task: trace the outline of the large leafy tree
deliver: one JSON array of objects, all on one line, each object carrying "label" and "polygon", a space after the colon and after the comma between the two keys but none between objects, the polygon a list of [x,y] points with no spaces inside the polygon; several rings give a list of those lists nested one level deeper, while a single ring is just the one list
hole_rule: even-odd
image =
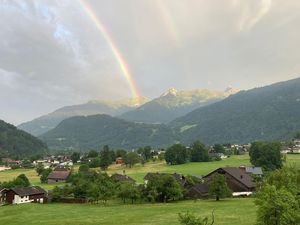
[{"label": "large leafy tree", "polygon": [[154,176],[148,181],[145,193],[147,197],[154,197],[156,201],[163,202],[165,202],[173,200],[177,200],[183,197],[183,191],[180,185],[179,184],[172,175],[164,174],[162,175]]},{"label": "large leafy tree", "polygon": [[288,191],[284,188],[278,189],[277,190],[275,186],[267,185],[258,193],[255,203],[258,205],[257,218],[257,225],[296,225],[300,224],[300,213],[299,202],[292,193]]},{"label": "large leafy tree", "polygon": [[273,224],[280,225],[293,225],[300,224],[300,199],[299,195],[300,191],[300,168],[296,166],[290,167],[285,167],[270,173],[263,184],[257,195],[256,201],[255,202],[258,207],[257,218],[257,223],[260,225],[269,225]]},{"label": "large leafy tree", "polygon": [[130,168],[141,161],[141,159],[139,155],[137,153],[133,152],[128,152],[130,153],[127,153],[124,160],[126,165],[128,165]]},{"label": "large leafy tree", "polygon": [[205,162],[209,161],[208,149],[205,146],[205,145],[198,141],[196,142],[194,142],[191,147],[191,162]]},{"label": "large leafy tree", "polygon": [[213,147],[214,151],[217,153],[225,153],[225,149],[223,145],[219,144],[215,144]]},{"label": "large leafy tree", "polygon": [[18,177],[11,181],[1,183],[0,185],[0,189],[3,188],[8,188],[25,187],[29,187],[31,185],[28,179],[25,174],[20,174]]},{"label": "large leafy tree", "polygon": [[123,201],[125,204],[126,200],[126,199],[130,199],[132,204],[140,197],[140,192],[138,188],[135,184],[128,182],[124,182],[120,184],[118,191],[118,197],[120,197]]},{"label": "large leafy tree", "polygon": [[47,183],[47,179],[49,175],[52,171],[52,169],[50,168],[46,169],[44,169],[41,174],[40,179],[41,183]]},{"label": "large leafy tree", "polygon": [[278,169],[282,167],[282,165],[281,144],[278,142],[255,142],[251,144],[251,147],[249,153],[250,157],[250,161],[254,166],[258,166],[262,167],[266,170],[273,170]]},{"label": "large leafy tree", "polygon": [[218,201],[222,198],[231,196],[231,192],[227,185],[226,178],[226,177],[220,174],[215,174],[209,184],[209,192],[210,196],[215,197],[217,202]]},{"label": "large leafy tree", "polygon": [[188,160],[188,152],[185,146],[184,146],[180,144],[175,144],[173,145],[167,149],[165,155],[165,159],[167,163],[172,165],[183,164],[187,162]]}]

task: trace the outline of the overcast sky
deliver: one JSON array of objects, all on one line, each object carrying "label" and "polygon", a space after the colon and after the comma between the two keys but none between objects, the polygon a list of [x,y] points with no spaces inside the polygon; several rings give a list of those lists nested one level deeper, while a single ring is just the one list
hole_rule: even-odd
[{"label": "overcast sky", "polygon": [[[247,89],[293,78],[298,77],[300,68],[300,52],[299,48],[300,34],[300,1],[292,0],[137,0],[91,0],[86,2],[91,6],[110,34],[129,67],[142,96],[155,97],[170,87],[185,89],[204,88],[222,90],[229,86],[241,89]],[[81,103],[93,99],[117,99],[131,97],[130,89],[108,44],[78,0],[0,0],[0,119],[16,124],[23,122],[52,111],[62,106]]]}]

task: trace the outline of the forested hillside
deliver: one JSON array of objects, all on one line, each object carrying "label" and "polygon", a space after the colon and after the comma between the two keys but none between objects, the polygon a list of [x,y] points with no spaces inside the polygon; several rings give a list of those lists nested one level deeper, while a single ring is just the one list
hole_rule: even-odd
[{"label": "forested hillside", "polygon": [[202,89],[198,89],[189,91],[177,91],[176,89],[172,88],[165,93],[159,97],[154,99],[135,109],[127,112],[120,116],[122,118],[129,121],[148,123],[167,123],[192,111],[200,107],[208,105],[221,100],[238,91],[229,87],[225,92]]},{"label": "forested hillside", "polygon": [[154,147],[166,147],[171,144],[176,140],[176,136],[171,129],[164,125],[151,125],[131,122],[105,115],[95,115],[91,116],[81,116],[69,118],[63,121],[54,129],[39,137],[46,142],[51,149],[78,149],[82,150],[99,149],[103,147],[103,145],[108,145],[113,148],[120,148],[129,150],[143,146],[150,145]]},{"label": "forested hillside", "polygon": [[23,131],[17,129],[16,127],[1,120],[0,121],[0,156],[7,157],[28,157],[32,155],[34,155],[43,154],[47,152],[47,147],[43,142],[29,134]]},{"label": "forested hillside", "polygon": [[242,91],[221,101],[211,105],[197,109],[183,117],[177,119],[169,124],[180,136],[181,141],[185,143],[189,143],[195,140],[201,140],[206,143],[245,143],[257,140],[268,140],[283,139],[300,129],[300,78],[292,80],[278,83],[268,86],[260,88],[256,88],[248,91]]}]

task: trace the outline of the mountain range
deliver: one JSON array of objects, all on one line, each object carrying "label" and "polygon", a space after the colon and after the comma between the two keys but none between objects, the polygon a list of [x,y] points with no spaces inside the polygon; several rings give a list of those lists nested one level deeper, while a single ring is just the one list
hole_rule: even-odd
[{"label": "mountain range", "polygon": [[54,128],[63,120],[75,116],[84,116],[100,114],[105,114],[116,117],[135,122],[152,123],[167,123],[178,117],[182,116],[191,111],[199,107],[219,101],[236,92],[236,89],[228,88],[225,92],[197,89],[199,90],[187,91],[178,91],[173,88],[168,91],[159,97],[150,101],[146,98],[127,99],[116,101],[91,101],[84,104],[63,107],[53,112],[28,122],[19,125],[18,128],[37,136],[41,135]]},{"label": "mountain range", "polygon": [[100,115],[84,117],[74,117],[63,121],[54,129],[40,136],[51,148],[68,149],[80,149],[84,150],[98,148],[107,144],[115,148],[121,148],[130,149],[142,146],[150,145],[154,147],[165,147],[174,143],[180,142],[186,144],[190,144],[194,141],[199,140],[206,144],[223,143],[247,143],[258,140],[283,140],[292,136],[295,132],[300,130],[300,78],[246,91],[241,91],[222,100],[199,108],[166,124],[150,124],[131,122],[121,119],[105,115]]},{"label": "mountain range", "polygon": [[188,143],[199,139],[209,144],[218,143],[247,143],[256,140],[279,140],[287,138],[292,133],[300,130],[300,78],[246,91],[242,91],[210,106],[200,108],[193,111],[184,116],[172,121],[169,125],[180,137],[181,142]]},{"label": "mountain range", "polygon": [[192,111],[200,107],[212,104],[225,98],[239,91],[231,88],[226,89],[224,92],[215,91],[204,89],[200,89],[189,91],[179,91],[173,88],[171,88],[165,93],[159,97],[152,100],[133,110],[126,112],[119,117],[126,120],[135,122],[152,123],[167,123]]},{"label": "mountain range", "polygon": [[75,116],[84,116],[100,114],[108,114],[112,116],[120,115],[126,112],[134,109],[148,101],[148,98],[143,98],[127,99],[116,101],[101,101],[93,100],[95,101],[90,101],[84,104],[68,106],[60,108],[53,112],[35,119],[31,121],[20,124],[18,128],[23,130],[35,136],[39,136],[48,131],[55,128],[59,123],[65,119]]}]

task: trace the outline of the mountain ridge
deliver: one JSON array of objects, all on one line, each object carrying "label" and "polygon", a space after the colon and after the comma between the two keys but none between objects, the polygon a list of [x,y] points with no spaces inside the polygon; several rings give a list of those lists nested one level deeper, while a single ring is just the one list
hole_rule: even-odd
[{"label": "mountain ridge", "polygon": [[63,120],[57,127],[38,137],[44,141],[53,149],[71,149],[82,150],[84,151],[92,149],[96,150],[105,145],[108,145],[113,148],[124,148],[128,150],[148,145],[159,147],[167,147],[170,143],[174,143],[176,139],[176,136],[170,128],[165,125],[158,125],[144,124],[126,121],[122,119],[103,114],[102,115],[78,116]]},{"label": "mountain ridge", "polygon": [[142,104],[148,101],[146,97],[140,97],[142,98],[127,99],[112,101],[107,101],[93,100],[83,104],[67,106],[62,107],[48,114],[39,117],[30,121],[21,124],[17,127],[36,136],[38,136],[54,128],[62,121],[67,118],[75,116],[88,115],[103,114],[118,115],[137,107],[140,104]]},{"label": "mountain ridge", "polygon": [[158,97],[133,110],[127,112],[118,117],[126,120],[134,122],[151,123],[149,124],[167,123],[173,120],[178,117],[182,116],[191,111],[195,109],[203,106],[208,105],[221,100],[231,95],[234,89],[228,89],[228,92],[215,91],[206,89],[196,89],[188,91],[179,91],[174,88],[170,88],[169,90]]},{"label": "mountain ridge", "polygon": [[47,146],[41,141],[37,138],[24,131],[18,129],[14,126],[2,120],[0,120],[0,157],[27,157],[40,154],[41,155],[45,154],[48,150]]},{"label": "mountain ridge", "polygon": [[291,80],[280,82],[266,86],[240,92],[212,105],[203,107],[195,110],[182,117],[176,119],[169,124],[180,136],[182,142],[187,143],[192,142],[195,138],[200,139],[209,144],[218,143],[224,143],[231,142],[242,143],[258,140],[266,140],[285,139],[292,132],[300,130],[300,78]]}]

